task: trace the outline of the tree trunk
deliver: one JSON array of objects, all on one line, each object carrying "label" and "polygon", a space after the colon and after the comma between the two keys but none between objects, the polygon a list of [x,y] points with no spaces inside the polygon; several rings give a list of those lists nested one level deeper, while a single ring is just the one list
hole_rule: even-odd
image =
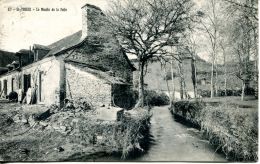
[{"label": "tree trunk", "polygon": [[176,100],[175,99],[175,91],[174,78],[173,65],[173,58],[172,56],[171,63],[171,71],[172,85],[172,101]]},{"label": "tree trunk", "polygon": [[144,107],[144,67],[145,63],[144,62],[140,62],[139,65],[139,77],[138,92],[138,101],[136,105],[135,104],[135,108],[140,107]]},{"label": "tree trunk", "polygon": [[194,97],[197,98],[197,84],[196,69],[196,60],[193,58],[191,61],[192,76],[192,79],[194,91]]},{"label": "tree trunk", "polygon": [[184,96],[184,92],[183,81],[182,73],[181,69],[182,71],[181,67],[181,63],[179,61],[178,66],[178,67],[180,78],[180,98],[183,99],[184,98],[183,94]]},{"label": "tree trunk", "polygon": [[170,107],[172,104],[172,98],[170,92],[170,90],[167,78],[166,63],[164,67],[164,71],[165,77],[164,75],[166,83],[169,97],[170,101]]},{"label": "tree trunk", "polygon": [[211,96],[209,97],[213,98],[214,96],[214,89],[213,84],[214,86],[213,82],[214,76],[214,61],[215,63],[214,59],[215,60],[213,55],[213,58],[211,70],[211,86],[210,84],[211,92]]},{"label": "tree trunk", "polygon": [[186,88],[186,85],[183,73],[183,63],[181,62],[180,61],[178,65],[180,77],[180,93],[181,99],[187,98],[188,96]]},{"label": "tree trunk", "polygon": [[186,99],[190,97],[189,96],[187,92],[186,82],[185,81],[184,76],[183,78],[183,86],[184,94]]},{"label": "tree trunk", "polygon": [[215,67],[215,73],[216,71],[215,76],[215,96],[218,97],[218,72],[217,63]]},{"label": "tree trunk", "polygon": [[241,97],[241,101],[244,101],[245,93],[245,81],[243,79],[242,84],[242,90]]},{"label": "tree trunk", "polygon": [[224,47],[223,49],[223,53],[224,63],[224,88],[225,96],[227,96],[227,71],[226,60],[226,56],[224,55],[226,55],[224,51]]}]

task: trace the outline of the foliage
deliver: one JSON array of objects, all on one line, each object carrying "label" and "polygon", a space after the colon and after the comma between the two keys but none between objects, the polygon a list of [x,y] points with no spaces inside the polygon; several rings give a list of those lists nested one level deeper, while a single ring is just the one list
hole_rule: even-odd
[{"label": "foliage", "polygon": [[191,0],[143,0],[139,1],[131,0],[127,0],[123,1],[115,0],[112,4],[110,9],[107,15],[111,26],[112,33],[117,37],[125,52],[136,56],[138,61],[139,76],[138,101],[135,107],[144,106],[144,68],[153,57],[162,58],[167,56],[169,47],[178,44],[179,35],[181,34],[190,27],[194,15],[192,12],[193,4]]},{"label": "foliage", "polygon": [[258,151],[257,147],[258,143],[258,116],[257,112],[252,109],[240,108],[236,105],[218,104],[213,106],[213,104],[205,106],[204,102],[194,102],[183,101],[179,102],[176,102],[173,107],[171,107],[172,112],[182,117],[184,120],[192,122],[194,124],[198,124],[201,130],[205,137],[209,140],[212,145],[216,146],[217,150],[221,149],[228,159],[238,161],[242,160],[245,161],[257,161],[258,157],[257,153]]},{"label": "foliage", "polygon": [[129,154],[131,152],[135,150],[139,150],[139,151],[143,152],[144,150],[142,146],[142,140],[146,139],[145,138],[145,135],[147,135],[147,129],[149,129],[150,121],[151,114],[149,113],[147,109],[139,108],[138,109],[134,109],[130,114],[128,113],[124,115],[124,120],[123,118],[121,129],[122,127],[123,133],[120,133],[123,137],[118,140],[119,144],[120,145],[121,145],[123,149],[122,154],[122,158],[126,158]]},{"label": "foliage", "polygon": [[[76,158],[72,156],[77,153],[90,157],[95,153],[103,152],[108,153],[114,153],[114,152],[122,154],[122,158],[126,158],[131,152],[137,149],[143,151],[142,144],[145,135],[145,131],[149,128],[149,123],[150,113],[145,109],[137,109],[124,112],[122,119],[119,121],[107,121],[97,119],[97,111],[82,99],[71,101],[71,104],[67,103],[67,106],[61,109],[54,105],[46,109],[41,113],[28,113],[23,109],[13,111],[3,110],[0,111],[0,125],[1,129],[0,146],[0,159],[12,161],[13,160],[25,161],[48,160],[62,160],[66,159],[71,160],[72,157],[76,160],[82,156]],[[59,153],[60,149],[65,149],[65,152]],[[47,117],[43,116],[42,114],[47,112],[48,113]],[[29,120],[33,115],[36,115],[33,120]],[[40,106],[34,106],[35,109],[42,107]],[[18,119],[17,116],[22,117],[22,119]],[[25,150],[28,154],[24,153]]]},{"label": "foliage", "polygon": [[211,144],[215,145],[222,149],[222,150],[229,159],[236,160],[242,160],[247,161],[251,160],[256,162],[258,158],[257,152],[258,152],[257,148],[258,142],[258,128],[257,126],[258,122],[257,111],[251,111],[244,109],[230,106],[222,105],[216,107],[208,106],[200,113],[200,117],[198,119],[201,123],[201,129],[208,138]]},{"label": "foliage", "polygon": [[[170,104],[170,100],[168,96],[164,93],[160,93],[152,90],[145,90],[144,93],[144,105],[147,106],[157,106],[168,105]],[[138,94],[135,90],[134,95],[134,96],[137,101]]]},{"label": "foliage", "polygon": [[146,91],[145,96],[145,101],[146,101],[148,105],[155,106],[168,105],[170,101],[168,96],[164,93],[158,93],[155,91]]},{"label": "foliage", "polygon": [[198,118],[200,113],[202,109],[205,105],[204,103],[197,101],[191,102],[193,101],[177,101],[179,102],[175,102],[171,108],[171,109],[173,113],[178,115],[184,118],[188,121],[198,126],[200,125],[200,122],[196,119]]},{"label": "foliage", "polygon": [[[240,96],[242,91],[240,90],[242,89],[235,90],[227,89],[227,96]],[[205,90],[199,89],[198,91],[199,95],[201,95],[203,97],[210,97],[210,90]],[[215,96],[225,96],[225,90],[220,89],[219,91],[218,89],[218,95],[215,94]],[[248,91],[248,95],[251,95],[253,91],[250,89]]]}]

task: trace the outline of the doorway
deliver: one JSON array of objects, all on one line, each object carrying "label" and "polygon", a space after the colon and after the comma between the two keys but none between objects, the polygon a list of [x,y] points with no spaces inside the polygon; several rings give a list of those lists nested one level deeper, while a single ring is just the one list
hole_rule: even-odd
[{"label": "doorway", "polygon": [[43,79],[42,75],[43,77],[43,72],[39,72],[39,93],[38,91],[39,95],[38,93],[39,99],[38,97],[39,102],[42,102],[43,100],[43,92],[42,87]]},{"label": "doorway", "polygon": [[4,80],[4,84],[3,88],[4,92],[4,95],[7,95],[7,80]]},{"label": "doorway", "polygon": [[14,90],[14,80],[16,79],[12,78],[11,83],[11,92],[15,91]]},{"label": "doorway", "polygon": [[31,76],[29,73],[28,75],[24,75],[24,84],[23,82],[24,86],[24,93],[26,93],[29,87],[30,89],[31,85]]}]

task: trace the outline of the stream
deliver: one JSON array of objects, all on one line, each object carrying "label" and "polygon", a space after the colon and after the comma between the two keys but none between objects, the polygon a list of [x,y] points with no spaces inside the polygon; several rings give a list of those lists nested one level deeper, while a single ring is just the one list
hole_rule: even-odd
[{"label": "stream", "polygon": [[92,161],[182,161],[211,162],[228,162],[223,155],[217,153],[209,143],[207,140],[202,139],[199,130],[185,126],[175,120],[172,115],[168,109],[168,106],[163,106],[161,107],[155,107],[151,110],[153,113],[151,120],[150,139],[149,148],[146,153],[130,159],[123,160],[119,157],[112,156],[108,156],[98,157]]}]

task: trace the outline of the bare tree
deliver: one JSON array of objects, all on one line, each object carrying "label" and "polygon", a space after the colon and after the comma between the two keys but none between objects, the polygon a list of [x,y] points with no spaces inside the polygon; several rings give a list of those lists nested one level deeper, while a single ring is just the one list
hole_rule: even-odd
[{"label": "bare tree", "polygon": [[173,70],[174,66],[173,63],[174,65],[174,59],[172,55],[170,62],[171,66],[171,73],[172,87],[172,95],[171,106],[172,104],[172,103],[175,99],[175,90],[174,77],[175,77],[174,74],[174,68]]},{"label": "bare tree", "polygon": [[223,55],[223,59],[224,71],[224,93],[226,97],[227,95],[227,66],[226,57],[227,59],[226,55],[227,55],[225,50],[225,46],[222,41],[221,43],[220,41],[220,46],[222,50]]},{"label": "bare tree", "polygon": [[[245,90],[248,86],[250,81],[256,77],[257,77],[257,72],[253,67],[257,68],[258,50],[258,22],[257,11],[258,7],[257,5],[257,1],[253,0],[247,0],[243,1],[235,0],[224,0],[228,6],[226,10],[232,16],[232,20],[229,26],[230,31],[229,40],[230,44],[232,47],[234,55],[237,57],[238,63],[238,70],[237,77],[241,79],[242,83],[242,89],[241,100],[244,100],[245,94]],[[255,60],[255,67],[252,63],[252,60]],[[256,79],[257,82],[257,78]]]},{"label": "bare tree", "polygon": [[135,107],[139,107],[144,105],[144,68],[146,64],[147,66],[149,60],[154,57],[160,58],[165,56],[169,53],[167,47],[172,46],[178,42],[178,34],[184,31],[189,27],[191,20],[191,12],[193,4],[190,0],[142,0],[138,1],[134,0],[125,0],[123,1],[115,0],[107,14],[110,21],[111,29],[114,34],[118,39],[124,50],[128,53],[136,55],[138,61],[139,77],[138,97],[138,101]]},{"label": "bare tree", "polygon": [[218,46],[219,28],[219,17],[217,13],[218,9],[219,11],[218,5],[218,1],[216,0],[209,0],[208,2],[207,9],[200,14],[204,17],[202,17],[201,22],[202,28],[206,33],[208,37],[210,42],[211,52],[210,51],[211,57],[211,81],[210,85],[211,97],[212,99],[214,96],[214,76],[215,68],[217,53]]}]

